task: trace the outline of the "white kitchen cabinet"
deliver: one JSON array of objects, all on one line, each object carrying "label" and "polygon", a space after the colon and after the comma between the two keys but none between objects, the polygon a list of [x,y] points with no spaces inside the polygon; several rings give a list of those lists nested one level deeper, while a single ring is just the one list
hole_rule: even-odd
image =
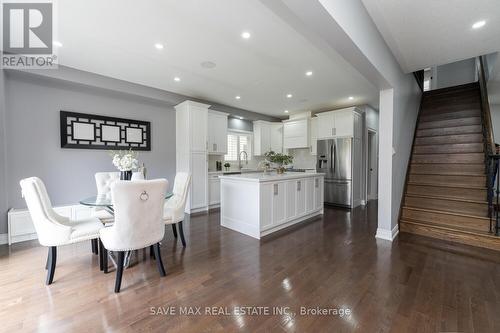
[{"label": "white kitchen cabinet", "polygon": [[313,204],[315,210],[322,208],[324,204],[324,183],[323,179],[319,177],[315,177],[314,180],[314,200]]},{"label": "white kitchen cabinet", "polygon": [[271,123],[270,128],[270,136],[271,140],[270,149],[275,152],[278,153],[282,153],[283,151],[283,124],[281,123]]},{"label": "white kitchen cabinet", "polygon": [[219,179],[217,174],[215,174],[209,176],[208,187],[209,185],[209,192],[208,190],[209,196],[209,204],[211,208],[218,206],[220,203],[220,179]]},{"label": "white kitchen cabinet", "polygon": [[208,115],[208,154],[213,154],[222,155],[227,153],[227,136],[228,114],[212,110],[209,110]]},{"label": "white kitchen cabinet", "polygon": [[319,113],[315,115],[318,117],[317,132],[317,139],[325,139],[339,137],[353,137],[362,126],[362,120],[358,121],[356,117],[362,119],[356,108],[352,107],[344,109]]},{"label": "white kitchen cabinet", "polygon": [[207,152],[208,140],[207,136],[208,126],[208,111],[209,105],[191,101],[185,101],[175,106],[176,112],[176,172],[186,172],[191,174],[192,178],[189,193],[189,197],[185,209],[186,213],[192,213],[208,210],[208,161]]},{"label": "white kitchen cabinet", "polygon": [[305,209],[307,213],[313,211],[315,207],[314,204],[315,197],[314,196],[314,188],[315,178],[308,178],[306,179],[305,180]]},{"label": "white kitchen cabinet", "polygon": [[278,225],[284,223],[286,219],[286,201],[285,182],[279,182],[272,185],[273,196],[272,203],[272,212],[273,210],[272,219],[272,225]]},{"label": "white kitchen cabinet", "polygon": [[302,180],[297,180],[295,185],[296,187],[297,194],[296,195],[296,215],[300,216],[306,213],[306,194],[305,183],[305,179],[300,179]]},{"label": "white kitchen cabinet", "polygon": [[335,114],[335,136],[340,137],[344,137],[353,136],[354,123],[353,120],[353,111],[349,109],[344,111],[337,111],[333,114]]},{"label": "white kitchen cabinet", "polygon": [[258,239],[269,234],[323,213],[323,184],[324,178],[323,174],[293,173],[285,173],[287,174],[274,176],[258,174],[226,175],[220,176],[221,202],[221,225]]},{"label": "white kitchen cabinet", "polygon": [[309,140],[310,122],[309,118],[301,118],[297,119],[283,121],[283,149],[300,148],[309,148]]},{"label": "white kitchen cabinet", "polygon": [[190,207],[191,211],[196,210],[206,210],[208,207],[208,188],[207,175],[208,165],[208,161],[207,156],[205,152],[199,153],[191,153],[191,177],[192,175],[191,188],[189,195],[191,196],[190,201]]},{"label": "white kitchen cabinet", "polygon": [[286,219],[290,219],[297,215],[296,214],[296,199],[297,193],[296,188],[295,181],[287,181],[286,184]]},{"label": "white kitchen cabinet", "polygon": [[318,121],[317,127],[318,131],[317,135],[318,139],[322,139],[334,137],[335,123],[335,116],[333,112],[326,112],[324,113],[319,113],[316,115],[318,119],[317,121]]},{"label": "white kitchen cabinet", "polygon": [[317,155],[317,151],[318,125],[318,119],[317,117],[313,117],[312,119],[311,117],[310,130],[310,137],[311,150],[310,148],[311,155]]},{"label": "white kitchen cabinet", "polygon": [[253,121],[254,141],[254,156],[262,156],[267,152],[271,150],[271,123],[264,121]]}]

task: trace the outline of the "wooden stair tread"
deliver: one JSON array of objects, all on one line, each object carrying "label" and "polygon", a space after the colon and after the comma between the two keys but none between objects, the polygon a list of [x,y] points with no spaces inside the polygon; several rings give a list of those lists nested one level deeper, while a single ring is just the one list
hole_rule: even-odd
[{"label": "wooden stair tread", "polygon": [[443,240],[458,244],[462,244],[499,251],[500,251],[500,237],[492,236],[485,234],[469,233],[458,231],[458,230],[438,228],[423,224],[417,224],[404,222],[400,224],[400,233],[409,233]]},{"label": "wooden stair tread", "polygon": [[416,197],[430,199],[434,199],[445,200],[461,202],[468,203],[483,204],[488,205],[488,202],[486,201],[475,200],[458,198],[452,197],[441,196],[429,195],[412,194],[406,193],[405,196],[410,197]]},{"label": "wooden stair tread", "polygon": [[462,227],[456,226],[446,226],[438,224],[433,223],[428,221],[423,221],[406,218],[405,219],[401,219],[401,221],[399,222],[424,225],[429,227],[436,228],[443,230],[460,232],[487,237],[490,237],[499,241],[499,245],[500,243],[500,237],[494,235],[486,231],[481,231]]},{"label": "wooden stair tread", "polygon": [[417,129],[417,137],[429,137],[446,136],[456,134],[454,133],[467,134],[482,133],[481,125],[465,125],[463,126],[458,126],[439,128],[435,128]]},{"label": "wooden stair tread", "polygon": [[482,219],[485,221],[489,222],[489,218],[481,216],[472,215],[468,214],[460,213],[455,212],[438,210],[434,209],[430,209],[415,207],[407,206],[403,206],[404,209],[427,212],[434,213],[449,215],[456,216],[472,218],[477,219]]},{"label": "wooden stair tread", "polygon": [[[485,167],[483,163],[470,163],[465,165],[460,163],[448,163],[438,164],[420,163],[416,163],[412,161],[410,165],[410,174],[421,175],[426,175],[459,176],[484,177],[486,176],[485,171]],[[465,171],[466,167],[470,171]]]},{"label": "wooden stair tread", "polygon": [[477,186],[465,184],[461,184],[435,183],[427,183],[413,182],[409,181],[408,184],[410,185],[423,186],[442,187],[455,188],[472,189],[487,190],[487,186]]}]

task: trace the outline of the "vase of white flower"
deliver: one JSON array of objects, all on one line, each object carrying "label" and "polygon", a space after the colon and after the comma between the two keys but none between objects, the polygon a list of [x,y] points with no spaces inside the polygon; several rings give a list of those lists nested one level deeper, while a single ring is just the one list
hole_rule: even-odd
[{"label": "vase of white flower", "polygon": [[112,162],[115,167],[120,171],[120,180],[131,180],[132,176],[132,171],[138,168],[139,164],[137,158],[137,153],[131,150],[126,151],[119,151],[115,152],[115,151],[110,152],[110,154],[113,158]]},{"label": "vase of white flower", "polygon": [[132,176],[132,171],[121,171],[120,174],[120,180],[127,180],[127,181],[131,180]]}]

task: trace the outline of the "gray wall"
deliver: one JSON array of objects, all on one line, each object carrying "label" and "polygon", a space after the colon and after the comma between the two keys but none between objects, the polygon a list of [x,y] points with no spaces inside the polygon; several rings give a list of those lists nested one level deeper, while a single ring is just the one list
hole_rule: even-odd
[{"label": "gray wall", "polygon": [[[59,111],[63,110],[112,116],[150,121],[152,126],[152,150],[148,152],[139,152],[139,160],[145,163],[150,178],[164,177],[173,182],[175,171],[175,112],[171,106],[131,97],[125,94],[118,94],[106,90],[73,86],[61,81],[19,73],[9,72],[6,79],[7,113],[7,163],[8,177],[6,189],[9,207],[21,208],[26,206],[20,194],[19,179],[31,176],[39,176],[45,183],[54,205],[77,203],[81,199],[95,194],[94,173],[100,171],[115,171],[107,151],[74,149],[60,149]],[[5,221],[0,224],[0,233],[7,232]]]},{"label": "gray wall", "polygon": [[490,104],[490,111],[492,119],[492,121],[494,136],[495,143],[500,143],[500,104]]},{"label": "gray wall", "polygon": [[6,113],[5,104],[5,72],[2,70],[0,70],[0,233],[7,233],[7,223],[6,225],[7,217],[6,213],[8,205],[7,199],[6,184],[6,149],[7,145],[6,140],[6,136],[5,129],[6,131],[5,111]]},{"label": "gray wall", "polygon": [[230,117],[228,119],[228,128],[230,129],[237,130],[241,130],[253,132],[253,122],[248,120]]},{"label": "gray wall", "polygon": [[448,64],[439,66],[437,68],[435,80],[436,80],[436,89],[459,85],[474,82],[475,80],[475,59],[473,58]]}]

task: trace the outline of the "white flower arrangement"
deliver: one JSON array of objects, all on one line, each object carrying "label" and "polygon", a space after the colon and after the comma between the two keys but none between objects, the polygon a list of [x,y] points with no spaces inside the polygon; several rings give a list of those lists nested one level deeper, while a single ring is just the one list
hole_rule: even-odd
[{"label": "white flower arrangement", "polygon": [[115,151],[109,152],[113,159],[112,160],[113,165],[120,171],[131,171],[136,169],[140,166],[137,158],[138,153],[131,150],[127,150],[123,151]]}]

